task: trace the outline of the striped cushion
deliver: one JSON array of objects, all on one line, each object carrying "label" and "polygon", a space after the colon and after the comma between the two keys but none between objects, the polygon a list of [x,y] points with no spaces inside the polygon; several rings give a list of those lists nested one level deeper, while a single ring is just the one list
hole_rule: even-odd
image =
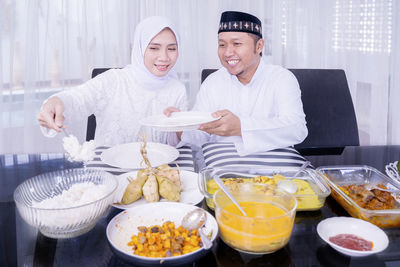
[{"label": "striped cushion", "polygon": [[245,156],[239,156],[233,143],[207,143],[202,146],[205,164],[208,167],[237,166],[239,167],[246,166],[254,167],[252,166],[277,167],[299,167],[307,160],[302,156],[300,155],[298,151],[291,147],[287,148],[277,149],[265,152],[256,153]]},{"label": "striped cushion", "polygon": [[[103,170],[107,171],[113,174],[118,175],[122,173],[132,171],[132,169],[124,169],[108,165],[102,162],[100,158],[101,153],[105,150],[109,148],[104,146],[103,147],[99,147],[95,149],[96,156],[93,160],[88,162],[85,167]],[[182,146],[184,147],[177,148],[179,155],[177,159],[169,164],[172,167],[176,167],[176,164],[178,164],[179,168],[183,170],[194,171],[194,163],[192,153],[192,149],[188,146]]]}]

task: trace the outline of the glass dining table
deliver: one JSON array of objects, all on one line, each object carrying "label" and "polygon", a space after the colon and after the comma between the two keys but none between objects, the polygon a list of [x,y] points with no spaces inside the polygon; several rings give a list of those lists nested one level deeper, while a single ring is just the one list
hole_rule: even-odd
[{"label": "glass dining table", "polygon": [[[0,266],[132,266],[116,256],[108,244],[105,232],[108,222],[122,210],[112,208],[108,214],[102,218],[90,232],[75,238],[67,239],[54,239],[44,236],[35,228],[27,224],[21,217],[17,211],[13,199],[13,193],[16,187],[25,180],[36,175],[47,172],[70,168],[81,167],[79,163],[70,163],[63,154],[21,154],[15,155],[5,154],[0,156]],[[327,245],[318,235],[316,231],[317,224],[323,219],[335,216],[350,216],[333,198],[328,197],[324,206],[319,211],[307,211],[297,212],[292,235],[288,245],[272,254],[260,255],[252,255],[240,253],[226,245],[219,237],[210,251],[202,259],[184,266],[400,266],[400,228],[393,228],[383,229],[389,238],[389,246],[383,252],[366,257],[348,257],[338,253]],[[385,174],[385,165],[400,159],[400,146],[362,146],[358,147],[346,147],[340,155],[307,156],[314,167],[330,165],[367,165],[375,168]],[[207,209],[203,202],[200,206]]]}]

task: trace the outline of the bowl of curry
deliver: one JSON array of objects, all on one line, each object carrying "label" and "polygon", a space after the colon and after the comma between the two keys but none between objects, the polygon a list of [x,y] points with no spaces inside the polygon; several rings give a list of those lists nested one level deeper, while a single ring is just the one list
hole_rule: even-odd
[{"label": "bowl of curry", "polygon": [[229,187],[233,190],[239,190],[238,184],[243,184],[254,183],[265,184],[272,188],[279,188],[279,184],[286,181],[295,185],[296,190],[293,194],[297,200],[297,211],[311,211],[320,209],[324,205],[326,198],[331,192],[329,187],[319,173],[312,169],[301,170],[297,167],[278,168],[268,167],[250,168],[238,167],[218,167],[214,168],[206,168],[200,171],[198,181],[200,190],[205,197],[207,205],[210,209],[214,209],[213,195],[219,188],[213,177],[218,176],[224,182],[225,186]]},{"label": "bowl of curry", "polygon": [[297,203],[296,199],[293,195],[265,184],[260,184],[249,183],[245,184],[238,184],[239,190],[232,190],[227,188],[245,212],[246,216],[239,210],[222,190],[218,190],[214,195],[213,199],[215,208],[215,215],[219,228],[220,237],[225,243],[238,251],[253,254],[266,254],[274,252],[285,246],[289,241],[292,231],[296,211]]},{"label": "bowl of curry", "polygon": [[358,218],[369,222],[383,228],[396,227],[400,227],[400,182],[392,179],[370,166],[322,166],[317,169],[325,178],[332,190],[331,196],[353,217]]}]

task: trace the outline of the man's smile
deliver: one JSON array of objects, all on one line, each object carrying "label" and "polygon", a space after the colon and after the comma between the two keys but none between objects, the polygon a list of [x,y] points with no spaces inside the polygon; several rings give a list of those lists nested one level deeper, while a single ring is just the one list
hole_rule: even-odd
[{"label": "man's smile", "polygon": [[237,59],[233,59],[235,60],[227,60],[228,65],[230,66],[234,66],[238,64],[239,62],[239,60]]}]

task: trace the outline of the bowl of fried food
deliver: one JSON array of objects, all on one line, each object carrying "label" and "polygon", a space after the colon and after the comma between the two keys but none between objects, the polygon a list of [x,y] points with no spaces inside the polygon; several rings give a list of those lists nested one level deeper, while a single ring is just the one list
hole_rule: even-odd
[{"label": "bowl of fried food", "polygon": [[107,238],[114,253],[125,261],[134,264],[153,266],[162,264],[164,266],[183,264],[195,261],[208,252],[203,247],[198,231],[202,231],[212,243],[218,235],[218,226],[216,221],[212,215],[206,212],[206,220],[204,226],[200,229],[191,231],[184,228],[181,224],[185,215],[198,207],[186,204],[170,202],[155,202],[133,207],[120,213],[113,218],[108,225],[106,231]]}]

